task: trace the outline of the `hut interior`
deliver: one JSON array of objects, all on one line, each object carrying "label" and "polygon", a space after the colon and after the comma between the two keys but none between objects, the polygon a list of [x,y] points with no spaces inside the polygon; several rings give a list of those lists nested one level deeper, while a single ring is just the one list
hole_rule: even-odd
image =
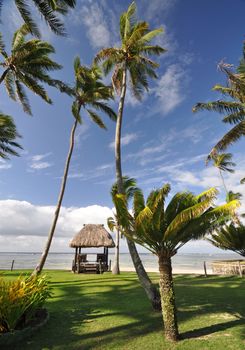
[{"label": "hut interior", "polygon": [[[75,248],[75,254],[74,259],[72,265],[72,271],[75,273],[102,273],[110,269],[110,265],[108,261],[108,248],[115,247],[114,241],[108,231],[104,227],[104,225],[88,224],[86,225],[84,224],[83,228],[76,234],[70,243],[70,247]],[[81,248],[98,248],[103,246],[103,253],[96,254],[96,258],[94,261],[88,260],[87,254],[81,253]]]}]

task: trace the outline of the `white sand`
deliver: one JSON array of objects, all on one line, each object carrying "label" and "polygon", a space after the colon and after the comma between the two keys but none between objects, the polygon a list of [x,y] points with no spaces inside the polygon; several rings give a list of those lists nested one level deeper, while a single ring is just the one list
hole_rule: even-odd
[{"label": "white sand", "polygon": [[[191,274],[200,275],[204,275],[204,270],[202,269],[195,269],[185,268],[187,269],[181,268],[173,268],[173,274]],[[119,270],[126,272],[135,272],[135,269],[133,268],[127,267],[123,267]],[[159,273],[159,270],[156,268],[146,268],[146,271],[149,272],[155,272]],[[213,273],[211,269],[207,269],[207,273],[208,275],[212,275]]]}]

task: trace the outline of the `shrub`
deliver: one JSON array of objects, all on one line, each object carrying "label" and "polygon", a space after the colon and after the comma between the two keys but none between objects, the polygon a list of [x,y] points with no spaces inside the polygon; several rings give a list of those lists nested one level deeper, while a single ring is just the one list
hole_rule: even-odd
[{"label": "shrub", "polygon": [[16,280],[10,281],[6,281],[1,276],[0,281],[0,332],[7,332],[24,327],[26,323],[32,319],[38,309],[42,307],[46,299],[51,296],[50,289],[47,280],[45,276],[35,276],[25,277],[19,276]]}]

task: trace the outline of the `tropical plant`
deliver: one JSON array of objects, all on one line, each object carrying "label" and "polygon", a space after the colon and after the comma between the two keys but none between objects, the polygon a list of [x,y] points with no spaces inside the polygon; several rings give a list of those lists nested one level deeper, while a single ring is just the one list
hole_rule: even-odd
[{"label": "tropical plant", "polygon": [[[62,15],[66,14],[69,8],[74,8],[76,4],[76,0],[32,0],[30,5],[30,1],[24,0],[15,0],[15,4],[23,20],[26,24],[30,32],[35,36],[40,37],[40,32],[38,26],[33,18],[31,11],[31,8],[35,6],[36,9],[41,16],[46,22],[52,31],[53,32],[58,35],[65,35],[65,30],[64,26],[57,13],[62,14]],[[0,10],[3,3],[3,0],[0,0]]]},{"label": "tropical plant", "polygon": [[49,57],[51,54],[55,52],[53,46],[46,42],[35,38],[26,41],[26,37],[30,32],[26,24],[15,32],[12,42],[11,55],[7,54],[4,43],[0,33],[0,53],[4,60],[0,65],[4,70],[0,78],[0,84],[4,81],[6,90],[10,98],[15,101],[18,99],[22,106],[25,112],[31,115],[31,108],[25,91],[24,86],[42,98],[46,103],[52,103],[52,102],[43,86],[40,84],[43,83],[57,88],[61,91],[70,94],[72,93],[68,86],[59,80],[53,79],[49,76],[49,72],[62,68],[62,66],[58,64]]},{"label": "tropical plant", "polygon": [[[146,293],[147,296],[151,303],[154,310],[159,312],[161,309],[161,301],[160,294],[158,290],[152,282],[149,277],[144,268],[139,256],[133,260],[134,266],[136,270],[140,271],[141,278],[139,280]],[[120,233],[122,234],[123,229],[121,228],[117,218],[117,214],[115,214],[114,217],[109,217],[107,221],[108,226],[112,231],[116,230],[116,238],[115,263],[112,270],[112,274],[120,274],[119,263],[119,245]],[[123,187],[124,193],[128,202],[133,196],[135,192],[139,190],[136,184],[136,180],[132,178],[126,177],[128,176],[123,176]],[[114,202],[115,197],[118,193],[117,186],[116,182],[111,189],[111,193],[112,201]]]},{"label": "tropical plant", "polygon": [[221,249],[226,250],[230,250],[235,252],[239,254],[244,257],[245,257],[245,227],[241,222],[237,225],[233,223],[230,223],[230,224],[216,231],[212,234],[211,238],[208,239],[213,245]]},{"label": "tropical plant", "polygon": [[198,239],[220,227],[229,219],[231,214],[239,204],[237,200],[215,207],[213,203],[217,194],[217,190],[212,188],[196,196],[190,192],[182,192],[178,193],[170,200],[169,204],[165,207],[166,198],[170,191],[170,185],[166,184],[162,188],[151,191],[145,203],[142,191],[137,191],[134,195],[133,214],[128,210],[126,197],[122,194],[116,195],[115,202],[119,223],[123,228],[123,234],[130,239],[146,248],[158,257],[160,277],[160,290],[161,294],[163,318],[166,338],[175,342],[179,337],[176,310],[175,297],[173,283],[171,259],[183,245],[193,239]]},{"label": "tropical plant", "polygon": [[[115,90],[120,96],[115,135],[115,151],[116,173],[116,178],[118,189],[118,193],[124,193],[123,182],[123,178],[121,160],[121,133],[123,113],[128,80],[130,84],[131,90],[136,98],[140,100],[143,94],[144,90],[148,90],[148,78],[158,78],[155,71],[158,66],[150,57],[154,55],[159,55],[166,51],[161,47],[150,42],[163,31],[161,28],[150,31],[148,22],[136,21],[136,3],[132,2],[127,11],[122,14],[120,18],[120,27],[121,47],[112,47],[103,49],[95,56],[95,62],[103,62],[104,73],[107,74],[113,70],[112,81]],[[129,251],[141,283],[146,273],[134,243],[126,238]]]},{"label": "tropical plant", "polygon": [[27,323],[43,305],[47,298],[51,296],[50,287],[45,276],[33,277],[24,277],[20,276],[16,279],[11,281],[6,281],[6,279],[0,278],[0,333],[10,332],[18,328],[24,327]]},{"label": "tropical plant", "polygon": [[226,75],[227,82],[227,86],[223,86],[218,84],[213,87],[213,90],[221,93],[226,99],[220,99],[214,102],[198,103],[193,107],[193,112],[196,112],[204,110],[226,114],[222,122],[232,124],[236,125],[224,135],[216,144],[212,149],[208,157],[209,158],[218,152],[223,151],[229,146],[238,141],[241,137],[245,135],[245,108],[244,106],[245,100],[245,45],[244,43],[243,54],[243,58],[235,73],[231,71],[231,66],[223,63],[220,64],[221,71]]},{"label": "tropical plant", "polygon": [[233,167],[237,165],[235,163],[231,161],[232,157],[232,154],[230,153],[221,153],[215,154],[213,153],[210,158],[213,162],[213,166],[217,168],[223,184],[226,194],[227,196],[228,192],[228,191],[225,184],[224,178],[222,174],[222,170],[224,172],[234,173],[234,171]]},{"label": "tropical plant", "polygon": [[244,178],[240,180],[241,185],[242,184],[245,184],[245,178]]},{"label": "tropical plant", "polygon": [[[119,254],[120,234],[120,227],[118,224],[117,220],[117,216],[118,215],[114,214],[114,217],[108,217],[107,222],[108,226],[111,231],[116,231],[115,253],[115,258],[114,265],[112,269],[112,274],[120,274],[119,261]],[[136,184],[136,180],[132,178],[126,177],[128,176],[123,176],[123,184],[124,192],[127,198],[127,200],[130,200],[137,189]],[[112,184],[111,192],[112,202],[114,197],[118,192],[117,189],[117,183]]]},{"label": "tropical plant", "polygon": [[19,133],[18,133],[14,122],[12,118],[8,115],[7,115],[0,113],[0,158],[7,159],[9,159],[9,155],[14,156],[19,156],[18,152],[15,149],[17,148],[22,149],[21,145],[16,142],[16,139],[21,137]]},{"label": "tropical plant", "polygon": [[105,125],[100,117],[97,113],[97,111],[103,112],[105,114],[114,121],[116,120],[116,114],[106,102],[113,99],[113,95],[111,86],[104,85],[102,81],[102,76],[101,71],[98,66],[94,65],[91,67],[82,66],[78,56],[74,61],[75,84],[74,91],[75,98],[72,105],[72,113],[75,119],[73,125],[70,136],[70,144],[65,166],[63,178],[53,221],[50,228],[46,245],[43,252],[40,260],[33,273],[35,274],[41,272],[45,263],[53,237],[60,211],[65,190],[70,164],[74,146],[74,139],[77,125],[82,123],[82,118],[80,114],[82,108],[87,113],[91,120],[101,128],[106,129]]}]

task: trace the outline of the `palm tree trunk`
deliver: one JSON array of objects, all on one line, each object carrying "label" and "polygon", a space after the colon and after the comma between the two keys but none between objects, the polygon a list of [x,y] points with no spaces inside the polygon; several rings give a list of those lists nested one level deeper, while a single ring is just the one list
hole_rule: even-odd
[{"label": "palm tree trunk", "polygon": [[[140,282],[152,304],[154,310],[158,311],[161,310],[161,302],[160,295],[158,291],[149,278],[145,270],[138,253],[136,248],[135,243],[127,239],[127,243],[132,260],[137,274]],[[115,149],[116,171],[116,177],[117,181],[118,193],[121,194],[124,192],[123,187],[123,182],[121,162],[121,133],[123,112],[126,93],[126,86],[127,76],[126,63],[123,68],[122,85],[121,94],[119,104],[116,126],[115,139]]]},{"label": "palm tree trunk", "polygon": [[71,131],[70,138],[70,144],[68,153],[65,166],[64,173],[57,205],[56,208],[54,215],[53,221],[49,232],[48,237],[45,248],[42,254],[40,261],[33,272],[33,274],[37,274],[41,273],[47,257],[51,244],[55,230],[59,215],[65,190],[68,175],[69,167],[74,146],[74,137],[78,121],[79,120],[75,120],[74,124]]},{"label": "palm tree trunk", "polygon": [[120,236],[120,232],[117,228],[116,234],[115,251],[115,255],[114,260],[115,258],[114,265],[112,270],[112,274],[118,275],[119,273],[120,275],[119,260],[119,246]]},{"label": "palm tree trunk", "polygon": [[220,169],[219,170],[220,175],[223,185],[224,188],[227,196],[228,192],[228,191],[225,184],[224,178]]},{"label": "palm tree trunk", "polygon": [[10,69],[9,66],[3,73],[0,78],[0,84],[3,82],[7,74]]},{"label": "palm tree trunk", "polygon": [[179,337],[177,319],[175,300],[172,273],[171,258],[167,257],[163,255],[159,255],[159,262],[160,282],[159,280],[160,287],[162,310],[164,326],[164,330],[166,339],[173,341],[177,341]]},{"label": "palm tree trunk", "polygon": [[145,291],[147,296],[151,303],[154,310],[157,311],[161,311],[161,299],[160,294],[158,290],[153,284],[144,268],[144,267],[140,258],[134,242],[126,238],[130,254],[137,274],[141,285]]}]

